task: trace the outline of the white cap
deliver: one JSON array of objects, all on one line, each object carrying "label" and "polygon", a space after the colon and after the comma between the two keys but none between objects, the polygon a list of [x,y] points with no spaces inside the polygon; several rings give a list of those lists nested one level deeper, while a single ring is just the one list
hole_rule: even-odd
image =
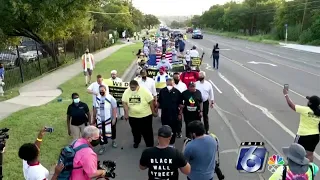
[{"label": "white cap", "polygon": [[112,74],[117,74],[117,71],[116,70],[112,70],[111,73]]}]

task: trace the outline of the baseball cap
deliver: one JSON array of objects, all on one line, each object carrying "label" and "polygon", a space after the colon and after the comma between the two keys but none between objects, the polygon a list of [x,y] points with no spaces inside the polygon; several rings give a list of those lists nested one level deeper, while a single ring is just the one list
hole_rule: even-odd
[{"label": "baseball cap", "polygon": [[320,103],[320,98],[319,97],[314,95],[315,96],[307,96],[306,99],[308,99],[310,103],[316,106],[318,105],[319,107]]},{"label": "baseball cap", "polygon": [[163,125],[163,126],[159,128],[158,133],[158,135],[159,137],[168,138],[172,136],[172,129],[171,127],[167,125]]}]

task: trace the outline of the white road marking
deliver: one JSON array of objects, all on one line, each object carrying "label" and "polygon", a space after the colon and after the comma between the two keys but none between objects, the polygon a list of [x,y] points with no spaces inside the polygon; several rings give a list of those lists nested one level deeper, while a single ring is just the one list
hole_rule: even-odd
[{"label": "white road marking", "polygon": [[[253,103],[248,100],[232,83],[225,77],[219,72],[218,74],[220,78],[224,80],[225,82],[231,86],[237,95],[239,97],[248,104],[261,110],[263,114],[265,114],[268,118],[272,120],[277,124],[286,132],[292,137],[295,138],[296,136],[296,134],[294,133],[283,124],[275,117],[273,115],[268,109],[264,107]],[[314,153],[314,157],[319,160],[320,160],[320,156],[316,153]]]},{"label": "white road marking", "polygon": [[209,81],[214,88],[221,94],[223,92],[221,91],[220,90],[212,81],[213,80],[209,80]]},{"label": "white road marking", "polygon": [[260,64],[269,65],[274,67],[278,66],[276,65],[271,63],[261,62],[249,61],[251,62],[246,62],[252,64],[257,64],[255,65]]},{"label": "white road marking", "polygon": [[[283,85],[266,77],[248,68],[244,66],[239,64],[240,63],[235,63],[234,60],[230,59],[229,58],[222,55],[219,55],[234,63],[253,73],[273,83],[283,88]],[[295,91],[291,90],[289,91],[305,99],[305,96],[302,95]]]},{"label": "white road marking", "polygon": [[220,152],[220,154],[233,153],[237,153],[238,154],[239,149],[226,149],[228,150],[224,150]]}]

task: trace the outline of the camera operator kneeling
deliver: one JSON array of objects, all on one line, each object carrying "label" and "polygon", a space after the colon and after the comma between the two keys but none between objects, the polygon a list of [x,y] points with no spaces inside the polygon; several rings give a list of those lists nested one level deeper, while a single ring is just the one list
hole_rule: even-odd
[{"label": "camera operator kneeling", "polygon": [[[19,149],[19,150],[18,154],[21,159],[23,159],[23,168],[24,178],[27,180],[48,180],[49,178],[49,172],[45,167],[41,165],[39,161],[40,149],[41,144],[43,140],[43,137],[46,131],[46,128],[42,128],[39,133],[35,143],[26,143],[22,145]],[[64,167],[62,164],[60,164],[56,166],[54,176],[50,179],[53,180],[57,180],[57,175],[61,172]]]}]

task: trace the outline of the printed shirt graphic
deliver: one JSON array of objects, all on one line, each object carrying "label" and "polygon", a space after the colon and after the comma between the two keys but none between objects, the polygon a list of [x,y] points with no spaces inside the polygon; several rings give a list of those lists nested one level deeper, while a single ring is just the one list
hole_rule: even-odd
[{"label": "printed shirt graphic", "polygon": [[148,167],[148,172],[149,180],[178,180],[179,178],[178,179],[179,174],[178,169],[185,166],[187,162],[183,155],[179,150],[169,147],[162,149],[156,148],[158,147],[155,147],[144,150],[141,156],[140,163],[141,166]]},{"label": "printed shirt graphic", "polygon": [[149,104],[153,99],[153,97],[151,93],[144,87],[140,86],[138,90],[136,91],[131,91],[130,88],[126,89],[122,97],[122,101],[128,104],[129,110],[129,116],[131,117],[140,118],[148,116],[152,114],[152,112]]},{"label": "printed shirt graphic", "polygon": [[[287,169],[286,180],[312,180],[312,173],[310,167],[307,172],[308,173],[302,174],[295,174],[291,172],[288,166],[287,165]],[[282,179],[283,167],[284,166],[279,166],[276,171],[269,179],[270,180],[280,180]],[[318,166],[313,163],[310,163],[311,167],[312,166],[314,174],[315,175],[317,174],[319,170]]]},{"label": "printed shirt graphic", "polygon": [[87,68],[89,69],[93,68],[91,66],[91,62],[89,61],[91,61],[89,53],[87,56],[86,54],[86,58]]},{"label": "printed shirt graphic", "polygon": [[189,101],[189,105],[187,105],[187,110],[191,112],[193,112],[197,110],[197,106],[195,106],[195,101],[192,96],[191,98],[190,96]]},{"label": "printed shirt graphic", "polygon": [[298,130],[297,134],[301,136],[319,134],[319,130],[318,125],[319,125],[320,117],[318,117],[314,115],[312,110],[309,108],[310,107],[297,105],[295,106],[296,112],[300,114],[300,121]]}]

